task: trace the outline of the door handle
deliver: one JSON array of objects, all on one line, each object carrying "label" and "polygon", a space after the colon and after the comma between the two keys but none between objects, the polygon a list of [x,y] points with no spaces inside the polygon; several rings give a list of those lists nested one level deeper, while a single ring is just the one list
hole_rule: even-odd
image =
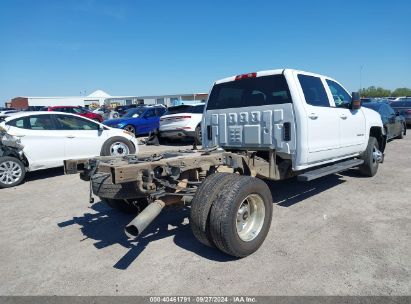
[{"label": "door handle", "polygon": [[75,136],[73,135],[69,135],[65,137],[69,138],[75,138]]},{"label": "door handle", "polygon": [[314,120],[318,118],[318,115],[316,113],[312,113],[308,115],[309,118],[314,119]]},{"label": "door handle", "polygon": [[340,115],[340,118],[345,120],[346,118],[347,120],[347,116],[344,114]]}]

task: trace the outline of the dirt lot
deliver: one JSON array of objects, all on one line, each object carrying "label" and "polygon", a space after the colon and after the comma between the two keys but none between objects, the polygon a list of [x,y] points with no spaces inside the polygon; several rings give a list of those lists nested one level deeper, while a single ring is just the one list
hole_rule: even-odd
[{"label": "dirt lot", "polygon": [[[298,183],[294,180],[269,184],[272,190],[274,203],[273,223],[265,244],[253,255],[243,259],[234,259],[198,243],[194,238],[187,223],[188,209],[177,213],[166,209],[157,221],[146,230],[142,238],[132,243],[127,241],[123,228],[132,218],[114,211],[99,202],[88,205],[88,183],[81,181],[76,175],[64,176],[61,169],[32,173],[25,184],[11,189],[0,189],[0,295],[11,295],[194,295],[407,295],[411,294],[411,134],[406,139],[393,141],[388,146],[386,160],[374,178],[362,178],[353,170],[306,183]],[[146,151],[159,149],[155,147],[144,147]]]}]

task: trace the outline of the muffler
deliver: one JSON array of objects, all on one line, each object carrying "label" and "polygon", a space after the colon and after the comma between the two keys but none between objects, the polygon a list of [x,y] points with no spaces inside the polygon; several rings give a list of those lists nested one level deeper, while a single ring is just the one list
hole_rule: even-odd
[{"label": "muffler", "polygon": [[162,210],[165,206],[165,202],[161,200],[156,200],[150,204],[135,218],[125,227],[125,231],[126,235],[130,238],[134,238],[141,234],[150,223],[160,214]]}]

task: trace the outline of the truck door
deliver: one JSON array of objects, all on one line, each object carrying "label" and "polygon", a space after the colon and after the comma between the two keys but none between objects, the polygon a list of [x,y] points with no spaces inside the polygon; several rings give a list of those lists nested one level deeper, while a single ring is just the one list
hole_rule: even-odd
[{"label": "truck door", "polygon": [[344,88],[334,81],[327,79],[326,82],[332,96],[338,115],[337,121],[338,120],[340,127],[340,147],[342,155],[349,155],[360,151],[366,137],[365,132],[366,125],[365,124],[365,118],[363,113],[360,109],[354,110],[351,109],[351,96],[346,92]]},{"label": "truck door", "polygon": [[307,115],[307,140],[306,138],[308,148],[307,163],[310,164],[333,158],[339,155],[339,129],[338,112],[335,108],[331,107],[322,79],[319,77],[303,74],[299,74],[298,79],[300,83],[305,100],[305,115]]}]

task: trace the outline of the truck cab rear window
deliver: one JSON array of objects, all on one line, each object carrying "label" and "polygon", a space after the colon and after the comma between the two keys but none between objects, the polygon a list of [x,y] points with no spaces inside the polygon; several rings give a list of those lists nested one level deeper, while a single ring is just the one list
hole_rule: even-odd
[{"label": "truck cab rear window", "polygon": [[278,104],[291,103],[292,101],[287,83],[285,77],[282,75],[272,75],[270,76],[264,76],[255,78],[251,78],[218,84],[213,87],[207,105],[207,110],[247,107],[252,106],[260,106]]}]

